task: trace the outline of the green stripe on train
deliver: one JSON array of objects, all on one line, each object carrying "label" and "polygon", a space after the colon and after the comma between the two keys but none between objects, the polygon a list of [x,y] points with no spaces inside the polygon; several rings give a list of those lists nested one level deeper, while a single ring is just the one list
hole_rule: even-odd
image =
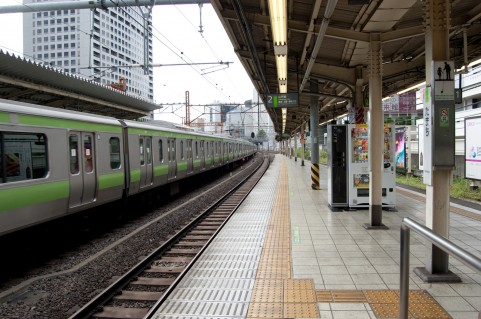
[{"label": "green stripe on train", "polygon": [[184,171],[187,170],[187,162],[180,162],[182,163],[178,163],[177,165],[177,169],[180,173],[180,171]]},{"label": "green stripe on train", "polygon": [[111,188],[124,185],[124,173],[123,171],[121,172],[112,173],[108,174],[100,175],[98,179],[99,181],[99,190],[108,189],[106,188]]},{"label": "green stripe on train", "polygon": [[0,112],[0,122],[7,123],[9,122],[9,114],[4,112]]},{"label": "green stripe on train", "polygon": [[160,176],[167,175],[168,173],[168,165],[159,165],[154,167],[154,176]]},{"label": "green stripe on train", "polygon": [[193,167],[195,168],[199,168],[201,165],[201,161],[199,160],[195,160],[193,163]]},{"label": "green stripe on train", "polygon": [[135,170],[130,170],[130,182],[139,182],[140,180],[140,169],[133,169]]},{"label": "green stripe on train", "polygon": [[42,126],[63,128],[67,129],[97,131],[117,133],[121,133],[122,129],[120,126],[109,125],[105,124],[96,123],[92,123],[63,119],[52,118],[35,116],[31,115],[18,115],[18,124],[31,125]]},{"label": "green stripe on train", "polygon": [[0,212],[2,212],[20,208],[62,199],[67,199],[69,195],[69,181],[60,181],[58,182],[51,182],[37,185],[20,187],[16,187],[12,189],[8,189],[0,190]]}]

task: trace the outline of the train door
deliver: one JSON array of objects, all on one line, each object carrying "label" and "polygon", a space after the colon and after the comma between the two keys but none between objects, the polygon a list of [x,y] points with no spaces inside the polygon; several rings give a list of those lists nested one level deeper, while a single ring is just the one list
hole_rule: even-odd
[{"label": "train door", "polygon": [[70,188],[70,194],[69,207],[74,207],[89,203],[94,201],[96,197],[96,163],[95,159],[96,153],[94,145],[94,133],[78,132],[69,132],[69,152]]},{"label": "train door", "polygon": [[200,152],[199,156],[200,162],[200,166],[201,170],[204,170],[205,168],[205,154],[204,145],[204,141],[199,141],[200,147]]},{"label": "train door", "polygon": [[152,148],[152,138],[147,136],[140,136],[139,139],[140,166],[140,188],[151,186],[153,182],[153,171]]},{"label": "train door", "polygon": [[187,174],[188,174],[192,173],[193,169],[193,157],[192,144],[192,140],[190,139],[188,140],[187,141]]},{"label": "train door", "polygon": [[176,143],[176,139],[169,138],[167,141],[168,151],[167,149],[168,155],[168,168],[169,166],[168,175],[168,180],[173,179],[175,178],[177,173],[176,152],[176,146],[175,148]]}]

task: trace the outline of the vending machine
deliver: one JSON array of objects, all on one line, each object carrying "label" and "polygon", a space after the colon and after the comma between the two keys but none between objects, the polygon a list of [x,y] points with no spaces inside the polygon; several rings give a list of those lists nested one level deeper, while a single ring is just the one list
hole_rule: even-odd
[{"label": "vending machine", "polygon": [[[349,208],[369,207],[369,165],[368,124],[349,124],[348,127],[348,180]],[[396,198],[395,189],[396,179],[394,146],[395,144],[395,134],[394,125],[385,125],[383,134],[384,140],[383,158],[384,162],[382,174],[382,207],[389,208],[395,207],[395,202]]]},{"label": "vending machine", "polygon": [[348,196],[347,177],[348,173],[347,148],[347,125],[328,125],[327,129],[328,165],[328,206],[332,209],[344,208],[348,206]]}]

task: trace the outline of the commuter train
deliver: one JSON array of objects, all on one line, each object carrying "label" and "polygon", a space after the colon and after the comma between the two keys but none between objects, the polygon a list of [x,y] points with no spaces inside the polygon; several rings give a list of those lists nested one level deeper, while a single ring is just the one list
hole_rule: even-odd
[{"label": "commuter train", "polygon": [[256,151],[256,147],[248,141],[216,136],[140,122],[124,120],[4,100],[0,99],[0,236],[50,220],[151,190],[162,185],[176,185],[179,180],[251,157]]}]

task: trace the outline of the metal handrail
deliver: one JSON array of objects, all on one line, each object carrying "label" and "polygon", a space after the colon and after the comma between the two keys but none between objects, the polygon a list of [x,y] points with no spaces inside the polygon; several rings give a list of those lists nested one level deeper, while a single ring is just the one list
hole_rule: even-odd
[{"label": "metal handrail", "polygon": [[412,229],[427,239],[433,244],[448,254],[454,257],[464,264],[481,273],[481,259],[468,252],[450,241],[444,237],[436,234],[430,229],[416,222],[409,218],[404,218],[401,225],[401,238],[400,255],[401,259],[400,268],[400,319],[408,319],[409,280],[409,261],[410,229]]}]

